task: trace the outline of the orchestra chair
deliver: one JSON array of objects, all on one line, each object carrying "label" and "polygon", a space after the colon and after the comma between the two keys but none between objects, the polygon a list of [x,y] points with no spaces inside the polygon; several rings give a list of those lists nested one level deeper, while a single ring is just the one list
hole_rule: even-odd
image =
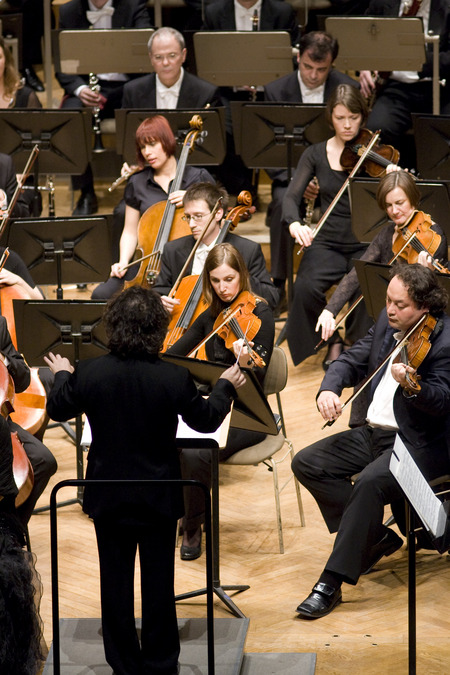
[{"label": "orchestra chair", "polygon": [[[278,465],[282,463],[288,455],[292,461],[295,453],[292,442],[286,438],[286,432],[281,402],[280,393],[286,386],[288,373],[287,360],[284,351],[279,347],[275,346],[272,355],[264,380],[263,389],[265,396],[275,393],[280,421],[281,429],[277,436],[267,435],[261,442],[238,451],[220,464],[229,465],[246,466],[264,464],[273,475],[274,492],[276,508],[278,533],[280,553],[284,553],[284,548],[280,502],[280,494],[292,479],[294,480],[301,526],[305,527],[305,521],[299,481],[292,474],[282,487],[279,487],[278,472]],[[274,455],[283,449],[286,444],[287,450],[280,459],[275,460]]]}]

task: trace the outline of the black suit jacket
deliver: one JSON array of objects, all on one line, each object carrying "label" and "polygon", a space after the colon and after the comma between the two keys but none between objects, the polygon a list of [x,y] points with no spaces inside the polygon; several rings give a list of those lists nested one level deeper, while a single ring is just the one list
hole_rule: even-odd
[{"label": "black suit jacket", "polygon": [[[185,71],[176,108],[191,108],[196,109],[204,108],[208,103],[212,106],[218,106],[222,105],[218,88],[212,84],[200,78]],[[156,77],[155,72],[135,79],[126,83],[123,90],[122,108],[156,108]]]},{"label": "black suit jacket", "polygon": [[[17,187],[17,180],[12,158],[8,155],[0,153],[0,188],[6,193],[8,202],[6,203],[9,205]],[[26,217],[30,215],[28,205],[23,196],[23,191],[19,196],[13,211],[13,216],[17,218]]]},{"label": "black suit jacket", "polygon": [[[394,412],[399,428],[400,435],[422,470],[429,475],[436,475],[433,466],[442,465],[442,459],[448,462],[448,431],[450,411],[450,317],[445,315],[440,318],[441,323],[436,336],[432,337],[432,346],[428,354],[418,369],[418,373],[421,377],[421,390],[415,398],[407,398],[399,385],[394,396]],[[375,325],[370,329],[367,335],[356,343],[331,364],[321,384],[320,391],[329,390],[340,396],[344,388],[356,386],[381,363],[395,342],[383,345],[386,332],[394,333],[389,326],[386,311],[384,309]],[[369,395],[370,401],[373,395],[372,389]]]},{"label": "black suit jacket", "polygon": [[[440,77],[447,79],[446,88],[450,87],[449,81],[450,71],[450,3],[446,0],[431,0],[429,23],[428,30],[440,36],[439,54],[440,72]],[[400,5],[400,0],[371,0],[365,15],[372,16],[398,17]],[[422,77],[432,77],[432,45],[426,45],[427,51],[427,59],[423,69],[420,73]]]},{"label": "black suit jacket", "polygon": [[[290,32],[293,44],[298,40],[298,27],[295,11],[289,3],[279,0],[263,0],[262,4],[260,20],[260,31],[267,31],[281,30]],[[220,0],[205,7],[205,19],[203,28],[207,30],[214,30],[225,31],[236,30],[235,14],[234,9],[234,0]]]},{"label": "black suit jacket", "polygon": [[[56,374],[54,386],[48,397],[47,409],[51,418],[60,421],[69,419],[84,411],[89,419],[92,435],[86,477],[90,479],[180,479],[180,471],[176,438],[178,414],[193,428],[202,432],[211,432],[217,428],[229,410],[235,389],[228,381],[220,379],[207,400],[200,395],[187,369],[163,361],[156,355],[145,358],[120,358],[109,354],[101,357],[80,362],[73,375],[65,371]],[[83,508],[92,518],[116,512],[129,513],[129,509],[139,509],[144,521],[146,508],[177,518],[183,513],[182,490],[176,492],[164,486],[157,488],[139,488],[124,485],[111,488],[86,487]]]},{"label": "black suit jacket", "polygon": [[[127,28],[148,28],[151,26],[148,11],[143,0],[113,0],[114,13],[112,16],[112,29]],[[85,30],[89,29],[91,25],[87,19],[86,13],[89,8],[87,0],[72,0],[60,6],[59,23],[59,30]],[[67,95],[72,95],[77,88],[88,83],[88,78],[76,75],[69,75],[62,73],[56,73],[56,77]]]},{"label": "black suit jacket", "polygon": [[[259,244],[240,236],[228,233],[225,238],[225,242],[232,244],[241,254],[249,271],[252,290],[255,294],[265,298],[271,307],[275,307],[278,301],[278,293],[269,276],[262,251]],[[167,295],[177,278],[185,262],[195,243],[194,237],[190,235],[165,243],[161,259],[161,269],[153,288],[162,295]],[[192,261],[185,273],[185,276],[192,274]]]},{"label": "black suit jacket", "polygon": [[[275,102],[281,102],[302,103],[302,95],[298,80],[298,70],[269,83],[264,88],[264,96],[266,101]],[[324,97],[324,103],[327,101],[332,91],[340,84],[348,84],[359,88],[359,83],[344,73],[337,70],[331,70],[325,84]]]}]

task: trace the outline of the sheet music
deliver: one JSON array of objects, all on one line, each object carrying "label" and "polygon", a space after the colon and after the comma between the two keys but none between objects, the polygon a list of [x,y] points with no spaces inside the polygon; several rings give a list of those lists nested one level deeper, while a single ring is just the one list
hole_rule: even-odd
[{"label": "sheet music", "polygon": [[223,448],[226,446],[231,416],[231,410],[227,415],[222,423],[215,432],[205,433],[198,432],[187,425],[179,415],[178,417],[177,440],[182,444],[183,440],[192,442],[194,439],[201,440],[209,439],[217,443],[217,448]]},{"label": "sheet music", "polygon": [[435,538],[442,536],[444,532],[447,518],[442,502],[435,495],[402,440],[397,434],[390,462],[390,469],[409,501],[427,529],[431,531]]}]

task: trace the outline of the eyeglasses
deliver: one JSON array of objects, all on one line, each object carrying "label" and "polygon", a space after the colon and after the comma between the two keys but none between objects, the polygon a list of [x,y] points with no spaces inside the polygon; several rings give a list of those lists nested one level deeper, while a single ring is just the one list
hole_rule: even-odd
[{"label": "eyeglasses", "polygon": [[181,56],[181,52],[177,52],[179,53],[159,54],[152,54],[151,57],[154,61],[159,62],[163,62],[165,58],[169,61],[174,61]]},{"label": "eyeglasses", "polygon": [[182,216],[182,220],[189,223],[191,219],[192,220],[196,223],[200,222],[202,220],[212,212],[209,212],[205,214],[195,214],[191,215],[189,214],[185,214]]}]

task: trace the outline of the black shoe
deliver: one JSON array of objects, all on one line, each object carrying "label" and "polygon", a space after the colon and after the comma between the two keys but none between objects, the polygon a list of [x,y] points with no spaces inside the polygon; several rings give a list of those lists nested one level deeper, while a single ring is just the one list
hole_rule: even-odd
[{"label": "black shoe", "polygon": [[200,527],[200,540],[198,546],[193,546],[181,545],[180,552],[180,556],[181,560],[190,561],[197,559],[201,556],[202,550],[201,542],[202,536],[202,531]]},{"label": "black shoe", "polygon": [[342,595],[341,588],[335,588],[324,583],[320,582],[315,585],[310,594],[295,610],[304,618],[314,619],[323,617],[330,613],[342,600]]},{"label": "black shoe", "polygon": [[72,214],[74,216],[86,216],[91,215],[97,212],[98,208],[98,204],[97,199],[95,193],[88,192],[86,193],[82,193]]},{"label": "black shoe", "polygon": [[369,555],[369,562],[367,568],[361,573],[364,575],[372,571],[373,567],[380,561],[383,556],[389,556],[399,549],[402,545],[403,541],[393,530],[386,528],[386,533],[380,541],[371,548]]},{"label": "black shoe", "polygon": [[43,83],[37,75],[33,67],[29,66],[22,70],[22,74],[25,79],[26,84],[30,87],[36,91],[40,92],[44,92],[45,90]]}]

